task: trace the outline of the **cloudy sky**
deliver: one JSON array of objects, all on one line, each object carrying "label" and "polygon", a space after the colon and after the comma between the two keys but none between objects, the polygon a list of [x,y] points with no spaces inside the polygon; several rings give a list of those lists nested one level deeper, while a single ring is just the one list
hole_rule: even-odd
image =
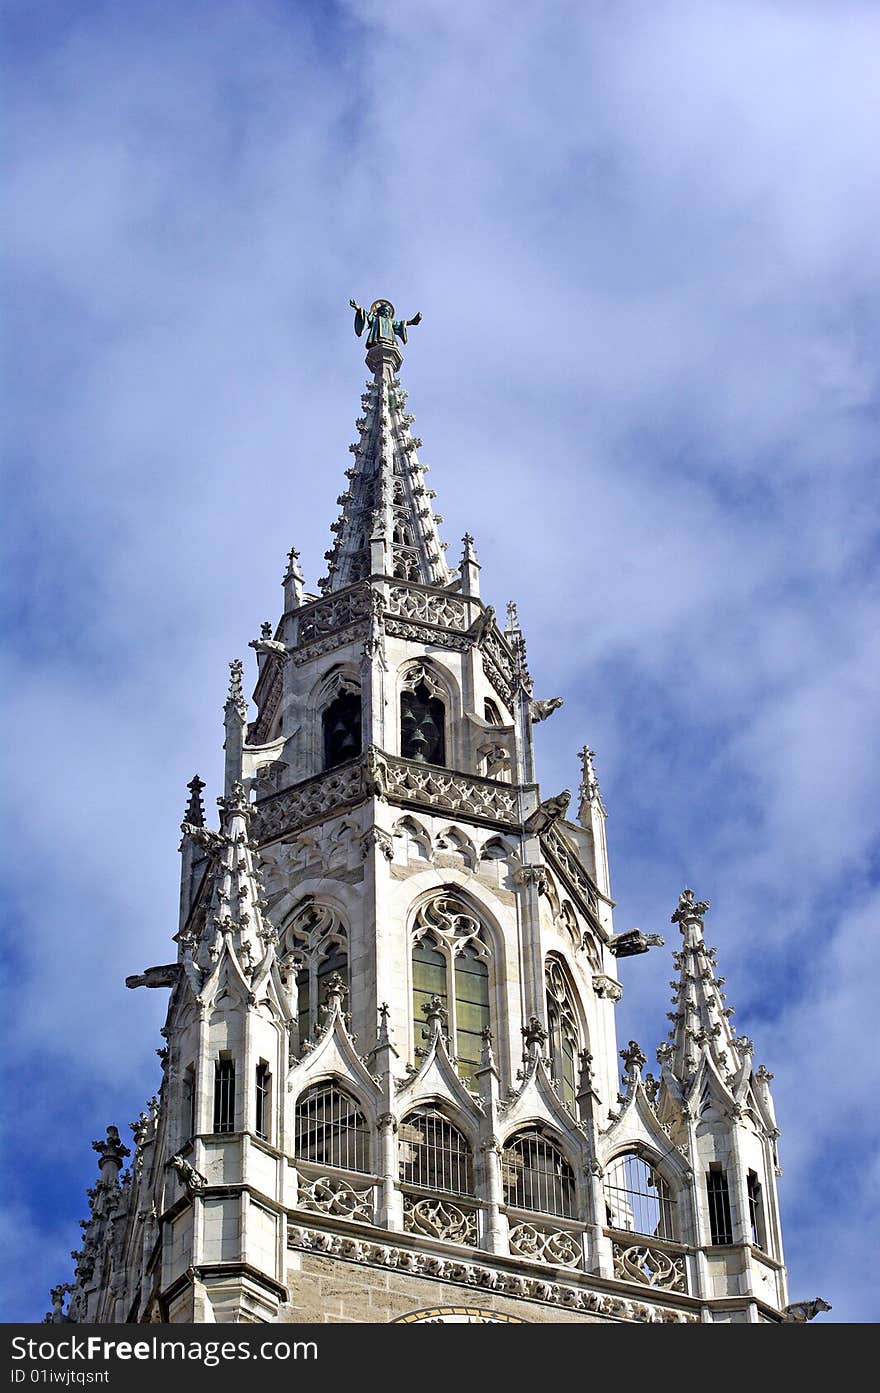
[{"label": "cloudy sky", "polygon": [[321,573],[365,373],[347,302],[389,295],[406,315],[423,312],[403,369],[453,559],[466,527],[476,535],[488,601],[518,600],[538,695],[563,695],[566,706],[536,733],[543,792],[577,785],[577,748],[592,743],[606,803],[618,928],[665,932],[668,947],[626,963],[618,1033],[652,1050],[666,1033],[675,899],[685,883],[713,903],[707,925],[740,1027],[774,1075],[784,1174],[780,1187],[793,1298],[825,1296],[836,1320],[876,1320],[869,1254],[877,1249],[876,1011],[878,890],[876,463],[880,370],[879,7],[854,0],[649,0],[621,6],[601,0],[203,0],[10,0],[5,4],[7,561],[4,700],[9,799],[5,838],[6,1168],[3,1189],[4,1319],[41,1319],[51,1283],[68,1278],[96,1162],[89,1144],[114,1120],[124,1132],[156,1085],[164,993],[127,993],[123,976],[167,959],[176,922],[178,826],[194,769],[219,793],[226,665],[279,609],[285,552],[296,544],[311,588]]}]

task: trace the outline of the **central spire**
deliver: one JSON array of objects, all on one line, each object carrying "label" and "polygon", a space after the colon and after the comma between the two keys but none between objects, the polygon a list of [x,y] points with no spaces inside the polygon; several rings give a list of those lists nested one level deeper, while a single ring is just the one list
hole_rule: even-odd
[{"label": "central spire", "polygon": [[443,519],[430,507],[435,492],[424,485],[427,466],[421,465],[416,454],[421,442],[409,432],[414,417],[405,411],[406,395],[397,376],[403,358],[397,340],[406,343],[408,327],[419,324],[421,313],[408,320],[396,319],[392,302],[380,298],[367,311],[353,300],[355,334],[361,337],[366,329],[366,363],[372,375],[361,398],[363,412],[356,422],[360,439],[349,447],[356,461],[345,473],[350,485],[337,501],[343,511],[331,528],[336,537],[333,547],[326,554],[329,574],[319,584],[324,593],[336,592],[371,575],[383,575],[435,587],[447,588],[454,578],[444,558],[445,545],[439,539],[438,525]]}]

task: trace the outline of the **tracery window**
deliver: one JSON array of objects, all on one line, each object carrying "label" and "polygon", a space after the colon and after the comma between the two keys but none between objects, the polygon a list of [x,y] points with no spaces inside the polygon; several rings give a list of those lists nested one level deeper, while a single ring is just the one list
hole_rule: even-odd
[{"label": "tracery window", "polygon": [[406,675],[400,701],[400,741],[401,755],[417,762],[443,766],[446,762],[446,749],[445,728],[446,710],[439,685],[426,666],[417,666]]},{"label": "tracery window", "polygon": [[466,1137],[435,1107],[423,1107],[409,1114],[399,1127],[399,1150],[402,1183],[438,1191],[468,1195],[474,1193],[472,1152]]},{"label": "tracery window", "polygon": [[607,1168],[604,1186],[607,1224],[611,1227],[670,1240],[675,1239],[675,1204],[666,1181],[651,1164],[636,1154],[628,1153],[616,1158]]},{"label": "tracery window", "polygon": [[370,1131],[364,1114],[356,1099],[333,1080],[311,1086],[297,1102],[295,1117],[295,1151],[298,1158],[305,1161],[351,1170],[366,1172],[370,1170]]},{"label": "tracery window", "polygon": [[578,1057],[580,1049],[580,1036],[572,991],[560,959],[551,955],[548,959],[545,973],[548,1028],[548,1042],[554,1078],[563,1100],[570,1109],[575,1109],[578,1080]]},{"label": "tracery window", "polygon": [[298,911],[282,933],[279,945],[279,957],[284,968],[295,968],[296,1009],[300,1047],[313,1036],[322,1022],[322,1008],[327,1000],[331,980],[336,974],[347,984],[349,975],[347,945],[347,930],[336,910],[332,906],[310,901]]},{"label": "tracery window", "polygon": [[324,769],[331,769],[361,754],[362,737],[361,695],[352,689],[340,693],[322,712],[322,723],[324,754]]},{"label": "tracery window", "polygon": [[552,1138],[538,1128],[532,1128],[519,1133],[507,1143],[502,1153],[502,1179],[506,1201],[512,1207],[536,1211],[561,1217],[574,1218],[576,1214],[576,1194],[574,1173],[560,1148]]},{"label": "tracery window", "polygon": [[463,1079],[472,1080],[480,1063],[482,1048],[482,1032],[490,1026],[490,1004],[489,951],[480,922],[468,905],[452,894],[444,893],[421,905],[416,915],[412,956],[413,982],[413,1024],[416,1053],[421,1054],[426,1018],[425,1008],[435,995],[448,1015],[449,1038],[457,1061],[458,1072]]}]

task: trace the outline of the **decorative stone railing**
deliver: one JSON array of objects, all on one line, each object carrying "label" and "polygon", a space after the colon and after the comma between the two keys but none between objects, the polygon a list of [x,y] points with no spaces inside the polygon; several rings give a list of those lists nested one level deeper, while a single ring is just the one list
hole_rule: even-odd
[{"label": "decorative stone railing", "polygon": [[542,835],[542,841],[548,858],[578,898],[590,918],[598,928],[599,901],[597,888],[583,867],[562,833],[554,826]]},{"label": "decorative stone railing", "polygon": [[308,1210],[371,1225],[374,1221],[374,1184],[368,1177],[359,1175],[345,1176],[331,1173],[320,1168],[298,1166],[298,1181],[297,1208]]},{"label": "decorative stone railing", "polygon": [[385,791],[389,797],[451,812],[464,816],[469,815],[508,825],[517,825],[519,820],[518,796],[515,787],[480,777],[456,773],[445,769],[383,755]]},{"label": "decorative stone railing", "polygon": [[434,1195],[424,1196],[414,1193],[403,1192],[403,1219],[404,1231],[428,1237],[470,1246],[477,1246],[479,1242],[479,1207],[461,1199]]},{"label": "decorative stone railing", "polygon": [[466,630],[468,626],[468,607],[463,599],[440,592],[420,589],[410,585],[395,583],[389,589],[387,608],[389,614],[453,630]]},{"label": "decorative stone railing", "polygon": [[358,584],[349,589],[313,602],[298,611],[298,646],[305,646],[367,617],[370,612],[370,590],[368,585]]},{"label": "decorative stone railing", "polygon": [[363,763],[359,760],[335,768],[257,802],[254,809],[254,833],[257,841],[263,843],[346,806],[354,804],[366,797]]},{"label": "decorative stone railing", "polygon": [[614,1278],[659,1290],[686,1294],[688,1289],[685,1254],[681,1246],[662,1242],[650,1236],[640,1243],[638,1234],[607,1233],[612,1241]]},{"label": "decorative stone railing", "polygon": [[583,1231],[555,1227],[533,1219],[528,1219],[508,1213],[510,1253],[543,1264],[581,1269],[584,1264]]}]

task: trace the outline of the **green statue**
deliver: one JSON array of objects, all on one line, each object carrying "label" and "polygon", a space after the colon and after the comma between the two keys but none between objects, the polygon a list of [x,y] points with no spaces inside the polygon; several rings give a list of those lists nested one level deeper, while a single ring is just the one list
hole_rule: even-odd
[{"label": "green statue", "polygon": [[354,325],[355,334],[359,337],[367,330],[367,348],[377,345],[386,345],[395,346],[395,335],[403,344],[407,342],[407,327],[418,325],[421,320],[421,311],[410,320],[396,320],[394,307],[388,300],[380,299],[373,303],[368,312],[352,298],[349,305],[355,310]]}]

